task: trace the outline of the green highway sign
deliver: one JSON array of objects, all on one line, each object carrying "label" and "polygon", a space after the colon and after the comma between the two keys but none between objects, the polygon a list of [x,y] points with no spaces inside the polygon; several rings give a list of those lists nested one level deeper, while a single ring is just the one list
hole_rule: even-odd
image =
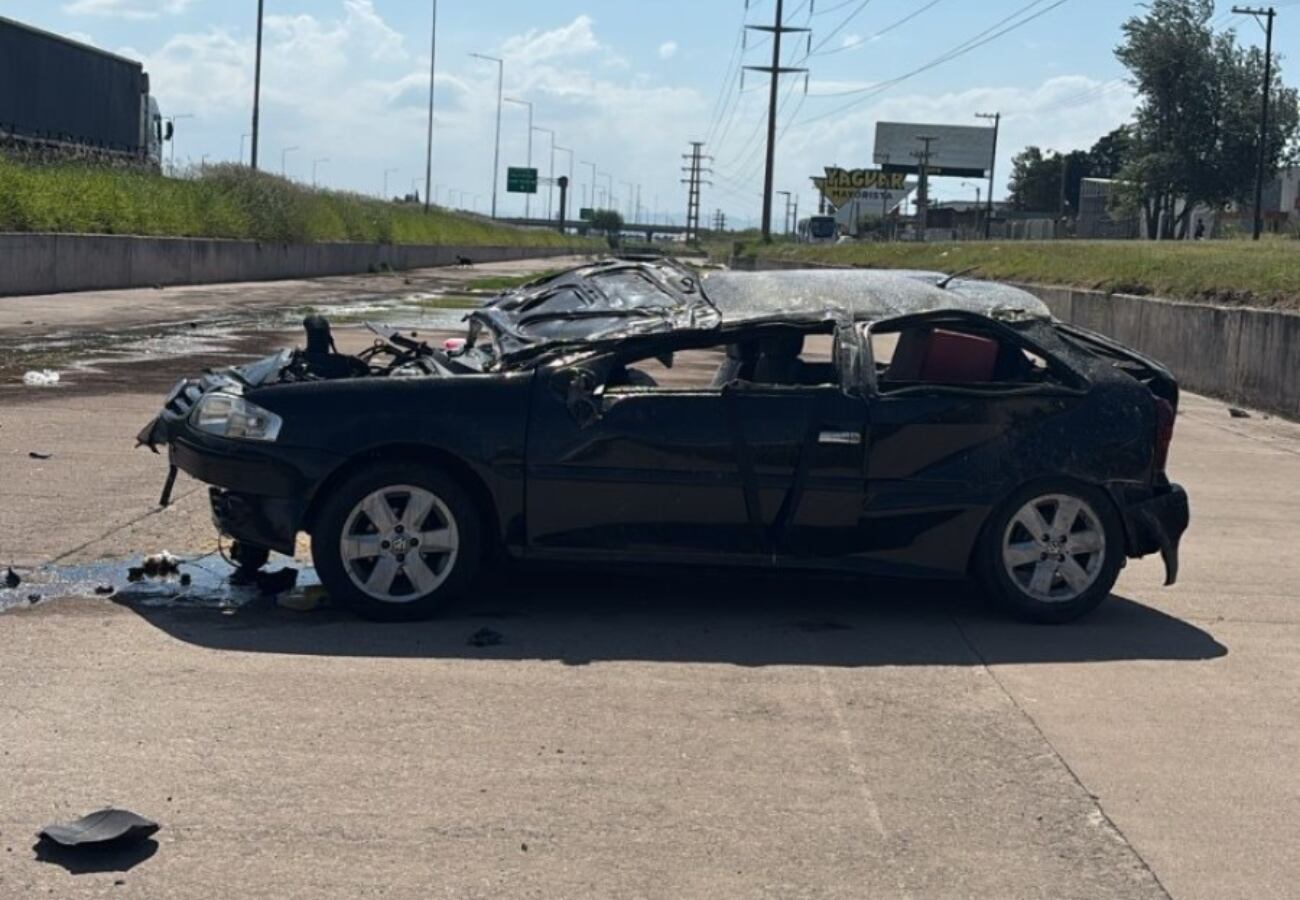
[{"label": "green highway sign", "polygon": [[580,220],[589,221],[594,218],[594,210],[591,208],[582,208],[580,211]]},{"label": "green highway sign", "polygon": [[537,194],[538,190],[538,170],[534,168],[522,168],[508,167],[507,191],[511,193]]}]

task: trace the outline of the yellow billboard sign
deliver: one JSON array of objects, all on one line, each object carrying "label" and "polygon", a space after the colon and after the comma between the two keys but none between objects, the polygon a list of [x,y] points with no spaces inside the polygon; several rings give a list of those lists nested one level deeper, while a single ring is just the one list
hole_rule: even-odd
[{"label": "yellow billboard sign", "polygon": [[848,170],[836,167],[826,167],[824,177],[813,177],[812,182],[830,204],[838,208],[844,205],[862,192],[871,190],[886,191],[908,191],[907,172],[888,172],[878,169],[858,169]]}]

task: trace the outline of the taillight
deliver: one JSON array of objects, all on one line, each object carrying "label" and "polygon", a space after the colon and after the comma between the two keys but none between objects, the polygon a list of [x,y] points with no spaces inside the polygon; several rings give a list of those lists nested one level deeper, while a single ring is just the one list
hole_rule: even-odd
[{"label": "taillight", "polygon": [[1163,473],[1166,469],[1167,462],[1174,431],[1176,416],[1176,410],[1170,402],[1162,398],[1156,397],[1155,401],[1157,416],[1155,451],[1155,468],[1158,473]]}]

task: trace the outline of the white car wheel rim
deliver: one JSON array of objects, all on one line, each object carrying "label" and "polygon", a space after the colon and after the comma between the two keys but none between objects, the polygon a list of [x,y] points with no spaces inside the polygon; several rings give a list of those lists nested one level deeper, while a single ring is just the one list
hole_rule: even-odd
[{"label": "white car wheel rim", "polygon": [[459,533],[456,521],[447,505],[433,493],[420,487],[397,485],[378,490],[356,504],[347,519],[340,540],[340,556],[351,582],[365,595],[380,602],[400,604],[413,602],[437,590],[453,572],[459,553]]},{"label": "white car wheel rim", "polygon": [[1077,497],[1063,494],[1041,496],[1025,504],[1012,518],[1005,531],[1002,544],[1002,559],[1006,573],[1022,592],[1035,600],[1046,603],[1068,603],[1078,598],[1095,584],[1105,563],[1107,549],[1105,531],[1097,514],[1087,502]]}]

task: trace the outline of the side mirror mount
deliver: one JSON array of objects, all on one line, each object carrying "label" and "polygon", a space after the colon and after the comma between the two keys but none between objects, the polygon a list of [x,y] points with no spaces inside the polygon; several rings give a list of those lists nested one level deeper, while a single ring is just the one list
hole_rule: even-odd
[{"label": "side mirror mount", "polygon": [[553,378],[551,386],[558,398],[562,400],[580,428],[587,428],[601,417],[601,398],[603,388],[592,371],[581,367],[561,370]]}]

